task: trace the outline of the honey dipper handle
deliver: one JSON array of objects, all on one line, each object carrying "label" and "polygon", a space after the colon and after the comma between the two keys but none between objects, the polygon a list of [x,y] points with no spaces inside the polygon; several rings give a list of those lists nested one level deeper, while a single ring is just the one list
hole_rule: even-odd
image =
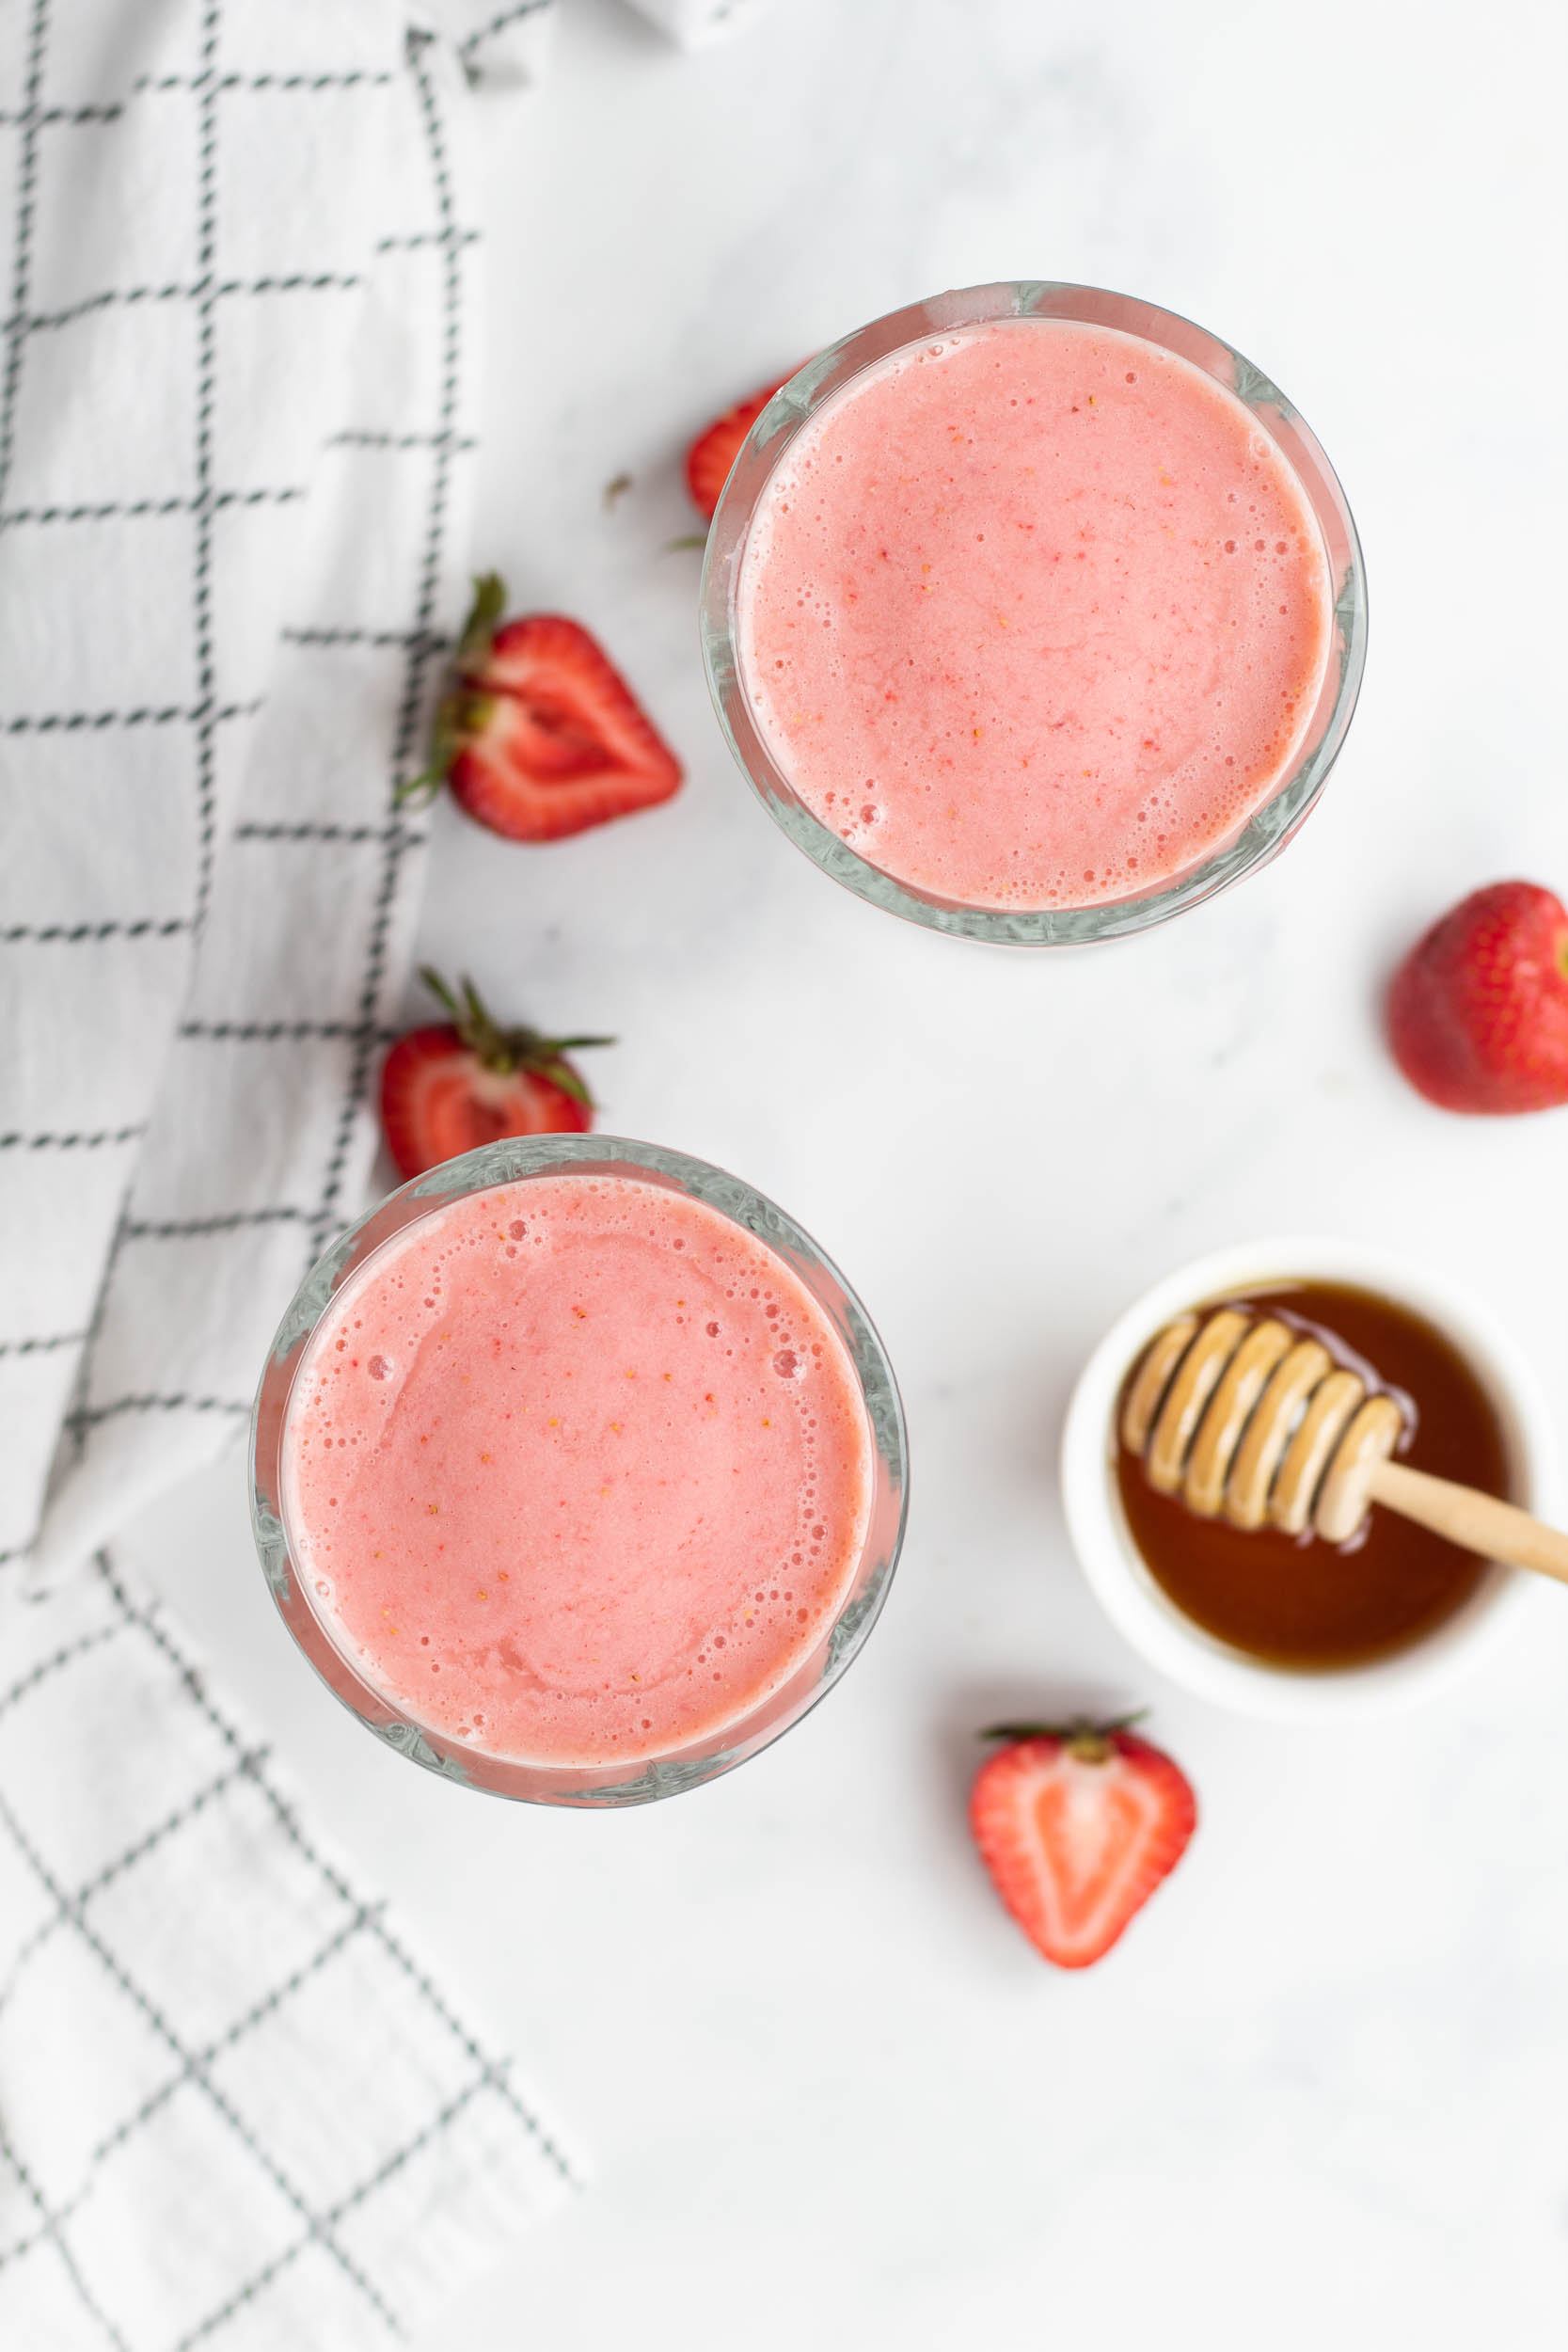
[{"label": "honey dipper handle", "polygon": [[1543,1573],[1568,1584],[1568,1535],[1547,1526],[1520,1508],[1469,1487],[1389,1461],[1379,1465],[1370,1482],[1370,1498],[1482,1557]]}]

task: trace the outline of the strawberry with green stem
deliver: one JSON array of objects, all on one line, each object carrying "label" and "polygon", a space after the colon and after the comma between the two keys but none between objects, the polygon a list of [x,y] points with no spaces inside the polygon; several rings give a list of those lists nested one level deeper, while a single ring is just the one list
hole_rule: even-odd
[{"label": "strawberry with green stem", "polygon": [[594,1105],[580,1074],[567,1057],[574,1051],[614,1043],[612,1039],[590,1036],[551,1039],[524,1025],[503,1029],[493,1020],[469,978],[463,979],[461,999],[430,966],[420,976],[451,1016],[449,1022],[417,1028],[393,1044],[383,1066],[380,1093],[381,1122],[389,1152],[405,1181],[467,1150],[506,1137],[589,1130]]},{"label": "strawberry with green stem", "polygon": [[682,769],[596,642],[578,623],[560,615],[536,614],[502,621],[506,590],[499,574],[476,578],[474,602],[454,654],[451,683],[436,707],[428,768],[400,789],[399,802],[428,801],[445,785],[475,820],[508,838],[534,843],[559,839],[669,799],[682,783]]}]

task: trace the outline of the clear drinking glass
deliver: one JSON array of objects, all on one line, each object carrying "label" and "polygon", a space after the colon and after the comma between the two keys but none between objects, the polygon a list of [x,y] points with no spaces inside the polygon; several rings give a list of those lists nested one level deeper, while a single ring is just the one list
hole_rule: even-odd
[{"label": "clear drinking glass", "polygon": [[[908,1482],[905,1423],[892,1365],[862,1305],[836,1267],[788,1216],[742,1182],[699,1160],[652,1145],[599,1135],[508,1138],[452,1159],[391,1194],[351,1227],[310,1270],[282,1320],[261,1379],[252,1422],[250,1466],[252,1525],[272,1596],[293,1637],[330,1689],[378,1738],[411,1760],[463,1786],[532,1803],[614,1807],[641,1803],[700,1786],[756,1753],[802,1718],[837,1681],[863,1644],[887,1594],[902,1541]],[[644,1763],[629,1780],[624,1765],[592,1769],[509,1761],[485,1753],[401,1711],[374,1689],[339,1643],[293,1563],[284,1511],[284,1458],[291,1391],[307,1345],[339,1287],[396,1235],[457,1198],[565,1172],[630,1176],[704,1202],[758,1239],[784,1261],[826,1312],[844,1343],[857,1376],[871,1442],[872,1487],[864,1542],[854,1580],[834,1623],[785,1683],[751,1713],[713,1736]]]},{"label": "clear drinking glass", "polygon": [[[1272,859],[1299,827],[1324,784],[1350,724],[1365,662],[1367,592],[1357,534],[1343,491],[1318,441],[1278,388],[1234,348],[1187,319],[1145,301],[1104,290],[1051,281],[1018,281],[944,293],[875,321],[823,351],[780,389],[755,421],[729,476],[709,531],[701,592],[701,639],[713,703],[736,759],[760,800],[789,838],[830,876],[874,905],[943,933],[994,944],[1034,946],[1078,945],[1134,933],[1196,905]],[[806,422],[861,370],[927,337],[1022,316],[1075,321],[1132,333],[1194,363],[1243,401],[1288,460],[1317,518],[1335,587],[1335,638],[1319,700],[1293,771],[1226,846],[1172,881],[1117,900],[1079,909],[999,910],[964,905],[895,880],[863,858],[804,806],[775,763],[752,719],[738,658],[736,605],[750,522],[774,469]]]}]

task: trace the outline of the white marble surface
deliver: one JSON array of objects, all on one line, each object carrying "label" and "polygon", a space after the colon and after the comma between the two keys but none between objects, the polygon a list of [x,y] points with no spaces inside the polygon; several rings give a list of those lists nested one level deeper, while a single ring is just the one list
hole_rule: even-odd
[{"label": "white marble surface", "polygon": [[[1568,2330],[1568,1604],[1544,1593],[1536,1637],[1437,1712],[1331,1738],[1235,1722],[1156,1684],[1099,1617],[1064,1547],[1053,1464],[1074,1368],[1117,1306],[1182,1256],[1274,1226],[1395,1238],[1469,1282],[1505,1314],[1568,1418],[1563,1247],[1568,1113],[1496,1125],[1446,1120],[1403,1090],[1378,1041],[1377,990],[1412,932],[1468,886],[1515,870],[1568,888],[1562,737],[1563,20],[1557,5],[1327,0],[1307,13],[1234,0],[1114,0],[1093,12],[1030,0],[784,0],[736,43],[685,59],[609,0],[568,0],[549,90],[529,110],[498,97],[478,117],[496,295],[480,561],[602,633],[689,766],[672,808],[546,851],[513,850],[444,812],[422,946],[440,963],[470,966],[499,1009],[623,1036],[595,1070],[608,1124],[727,1163],[789,1205],[846,1265],[881,1326],[904,1381],[914,1460],[911,1534],[886,1617],[850,1679],[804,1728],[708,1791],[622,1817],[556,1814],[471,1802],[379,1749],[317,1688],[278,1630],[249,1552],[233,1462],[150,1517],[136,1546],[351,1850],[401,1901],[562,2112],[593,2161],[594,2189],[430,2335],[427,2352],[594,2352],[634,2332],[646,2352],[1087,2340],[1108,2346],[1560,2345]],[[778,835],[728,766],[697,665],[677,453],[705,415],[850,325],[938,287],[1010,275],[1074,277],[1143,293],[1215,326],[1278,377],[1324,439],[1359,517],[1371,578],[1372,648],[1362,708],[1321,809],[1280,864],[1206,910],[1126,947],[1032,961],[917,934],[837,892]],[[1083,1979],[1044,1968],[992,1903],[961,1823],[974,1730],[1004,1706],[1138,1700],[1197,1784],[1204,1819],[1189,1858],[1117,1954]],[[600,487],[624,469],[637,486],[607,516]]]}]

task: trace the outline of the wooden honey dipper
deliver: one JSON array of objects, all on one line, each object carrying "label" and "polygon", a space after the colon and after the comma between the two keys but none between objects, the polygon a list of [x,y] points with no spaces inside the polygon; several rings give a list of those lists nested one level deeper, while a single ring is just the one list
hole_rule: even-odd
[{"label": "wooden honey dipper", "polygon": [[1377,1502],[1481,1556],[1568,1581],[1568,1536],[1491,1495],[1412,1469],[1390,1458],[1405,1429],[1405,1416],[1393,1394],[1370,1390],[1358,1374],[1336,1363],[1325,1345],[1276,1318],[1225,1306],[1206,1313],[1187,1312],[1159,1331],[1142,1359],[1121,1406],[1120,1436],[1158,1491],[1179,1496],[1193,1512],[1251,1532],[1266,1525],[1294,1536],[1310,1529],[1332,1545],[1354,1534],[1371,1503]]}]

